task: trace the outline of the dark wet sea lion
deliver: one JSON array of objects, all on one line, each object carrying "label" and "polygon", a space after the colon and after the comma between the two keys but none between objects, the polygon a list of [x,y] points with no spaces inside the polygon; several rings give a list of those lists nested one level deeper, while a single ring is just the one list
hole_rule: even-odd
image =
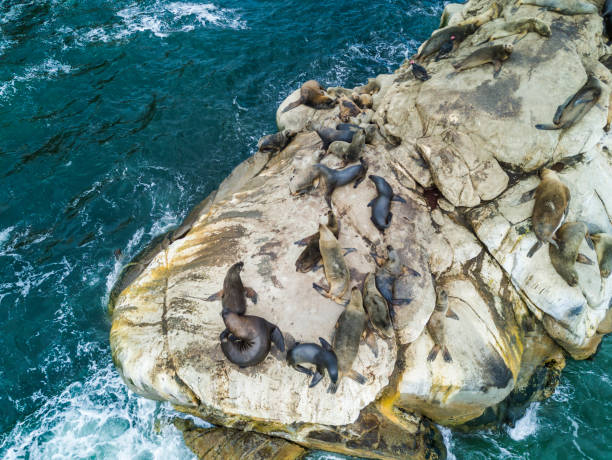
[{"label": "dark wet sea lion", "polygon": [[542,180],[536,189],[534,208],[532,216],[532,223],[534,231],[538,240],[530,250],[527,256],[532,257],[535,252],[541,247],[543,243],[549,243],[557,247],[557,243],[553,240],[553,236],[565,219],[567,214],[570,198],[570,193],[569,189],[560,179],[558,175],[555,171],[548,169],[543,169],[541,175]]},{"label": "dark wet sea lion", "polygon": [[[296,271],[304,273],[313,269],[321,260],[321,255],[319,247],[319,232],[318,232],[297,242],[296,244],[301,245],[305,244],[307,246],[296,261]],[[338,238],[339,232],[339,224],[332,210],[328,211],[328,220],[327,225],[337,239]]]},{"label": "dark wet sea lion", "polygon": [[403,203],[407,203],[404,199],[397,195],[395,195],[390,185],[381,176],[371,175],[369,177],[374,183],[376,187],[378,195],[367,206],[372,208],[372,214],[371,219],[374,225],[382,232],[389,227],[391,221],[392,215],[390,211],[391,201],[398,201]]},{"label": "dark wet sea lion", "polygon": [[349,143],[342,141],[335,141],[330,144],[328,149],[328,153],[332,154],[341,159],[344,160],[345,164],[351,163],[359,160],[362,151],[366,141],[365,130],[360,129],[355,131],[351,142]]},{"label": "dark wet sea lion", "polygon": [[562,104],[558,106],[554,116],[552,125],[542,124],[535,125],[536,128],[542,130],[553,130],[569,128],[582,119],[594,105],[598,102],[603,90],[602,86],[598,79],[593,75],[589,75],[587,81],[575,94],[571,96]]},{"label": "dark wet sea lion", "polygon": [[326,278],[329,288],[327,291],[323,288],[315,283],[313,283],[313,287],[324,296],[342,305],[346,303],[344,298],[348,291],[350,280],[350,273],[348,268],[344,259],[343,251],[338,241],[330,229],[325,224],[319,224],[319,247],[322,258]]},{"label": "dark wet sea lion", "polygon": [[513,50],[513,45],[509,44],[502,45],[497,45],[489,46],[478,49],[463,59],[453,64],[456,72],[459,72],[480,66],[491,62],[494,66],[494,76],[498,75],[501,69],[502,63],[509,58]]},{"label": "dark wet sea lion", "polygon": [[[479,26],[475,24],[465,24],[463,25],[449,26],[435,31],[423,46],[420,53],[417,55],[416,59],[420,61],[439,51],[444,44],[451,41],[454,48],[468,36],[474,33]],[[451,40],[454,35],[455,38]]]},{"label": "dark wet sea lion", "polygon": [[565,15],[590,14],[597,13],[597,8],[594,4],[577,0],[517,0],[517,6],[524,5],[532,5],[536,6]]},{"label": "dark wet sea lion", "polygon": [[[313,388],[323,378],[326,369],[330,377],[332,383],[336,383],[338,378],[338,363],[337,358],[330,344],[322,338],[319,338],[322,346],[314,343],[303,343],[305,344],[296,343],[294,347],[289,350],[287,354],[287,361],[290,366],[301,372],[314,377],[308,387]],[[316,373],[300,365],[306,363],[316,365]]]},{"label": "dark wet sea lion", "polygon": [[334,190],[351,182],[355,181],[353,188],[356,188],[364,179],[368,169],[368,166],[364,158],[360,158],[360,164],[340,169],[333,169],[321,164],[314,165],[316,167],[324,178],[326,183],[326,188],[325,199],[329,207],[331,208],[331,197]]},{"label": "dark wet sea lion", "polygon": [[290,141],[294,138],[297,133],[294,131],[286,129],[282,131],[262,137],[258,143],[258,150],[262,152],[278,153],[286,147]]},{"label": "dark wet sea lion", "polygon": [[415,78],[421,81],[426,81],[431,78],[428,74],[426,68],[418,64],[414,60],[410,60],[411,68],[412,73]]},{"label": "dark wet sea lion", "polygon": [[323,142],[322,149],[326,151],[331,143],[335,141],[343,141],[349,143],[352,141],[355,131],[349,130],[339,130],[332,128],[321,127],[311,122],[310,122],[305,126],[309,129],[314,129],[317,133],[322,141]]},{"label": "dark wet sea lion", "polygon": [[579,222],[566,222],[557,230],[555,239],[558,244],[558,248],[552,245],[549,246],[549,252],[551,263],[559,275],[572,287],[578,285],[579,279],[575,266],[576,262],[593,264],[585,255],[579,253],[579,249],[582,241],[588,238],[588,230],[586,224]]},{"label": "dark wet sea lion", "polygon": [[[344,375],[363,385],[366,381],[365,377],[352,369],[353,364],[358,352],[360,342],[364,332],[367,320],[367,316],[363,306],[361,293],[358,287],[352,287],[351,296],[349,303],[336,322],[332,345],[337,358],[339,375],[338,382]],[[328,388],[328,393],[336,393],[337,389],[337,382],[332,382]]]},{"label": "dark wet sea lion", "polygon": [[452,358],[445,344],[445,323],[447,318],[451,318],[457,320],[459,319],[455,313],[448,308],[448,296],[446,291],[442,289],[438,291],[435,309],[426,326],[427,331],[434,343],[434,345],[428,355],[427,360],[431,362],[435,360],[439,351],[442,350],[442,355],[445,362],[452,362]]},{"label": "dark wet sea lion", "polygon": [[606,0],[602,11],[602,15],[604,23],[604,29],[606,33],[608,39],[607,46],[612,42],[612,0]]},{"label": "dark wet sea lion", "polygon": [[389,308],[385,299],[376,287],[375,273],[369,273],[364,280],[363,291],[363,304],[369,318],[371,324],[375,332],[380,336],[386,339],[392,338],[394,334],[393,326],[391,320],[389,312]]},{"label": "dark wet sea lion", "polygon": [[590,236],[594,243],[600,269],[601,276],[605,278],[609,277],[612,270],[612,235],[605,233],[599,233]]},{"label": "dark wet sea lion", "polygon": [[225,310],[222,314],[226,329],[220,334],[221,345],[222,351],[229,361],[241,367],[246,367],[255,365],[263,361],[269,353],[271,346],[273,342],[282,353],[285,349],[283,335],[277,326],[260,317],[245,315],[239,315],[230,311]]},{"label": "dark wet sea lion", "polygon": [[244,286],[240,277],[240,273],[243,268],[243,262],[241,261],[231,266],[225,277],[222,290],[208,297],[206,301],[214,301],[221,298],[223,311],[227,311],[242,315],[246,312],[246,296],[252,299],[253,303],[257,303],[257,295],[253,289]]},{"label": "dark wet sea lion", "polygon": [[341,98],[339,102],[340,111],[339,116],[340,120],[344,122],[349,122],[350,118],[357,116],[361,113],[361,109],[352,101],[346,98]]},{"label": "dark wet sea lion", "polygon": [[335,100],[325,94],[323,87],[315,80],[308,80],[300,87],[300,96],[298,100],[288,105],[283,111],[284,113],[302,104],[303,104],[316,109],[328,108],[335,104]]},{"label": "dark wet sea lion", "polygon": [[393,305],[404,305],[408,304],[413,300],[410,298],[398,298],[394,297],[394,286],[397,279],[407,272],[408,269],[402,265],[399,255],[395,249],[390,244],[387,248],[388,253],[386,261],[376,270],[375,277],[375,286],[386,301],[389,306],[389,313],[392,320],[395,313]]}]

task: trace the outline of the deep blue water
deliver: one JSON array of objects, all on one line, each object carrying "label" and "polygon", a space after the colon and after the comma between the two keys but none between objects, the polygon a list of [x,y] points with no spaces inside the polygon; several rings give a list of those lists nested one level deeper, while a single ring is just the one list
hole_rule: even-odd
[{"label": "deep blue water", "polygon": [[[253,153],[258,137],[274,131],[276,106],[303,81],[314,77],[326,85],[354,86],[377,74],[392,71],[437,27],[444,2],[437,0],[403,1],[255,1],[175,2],[167,0],[116,1],[88,0],[1,0],[0,5],[0,351],[0,458],[190,458],[180,436],[167,420],[175,414],[169,406],[149,401],[128,392],[112,366],[108,341],[110,323],[106,308],[108,294],[122,264],[156,235],[179,223],[192,207],[214,189],[233,167]],[[570,363],[555,398],[533,407],[514,430],[463,435],[445,431],[452,458],[605,458],[609,448],[611,347],[607,341],[594,362]],[[124,259],[117,262],[112,252],[121,248]]]}]

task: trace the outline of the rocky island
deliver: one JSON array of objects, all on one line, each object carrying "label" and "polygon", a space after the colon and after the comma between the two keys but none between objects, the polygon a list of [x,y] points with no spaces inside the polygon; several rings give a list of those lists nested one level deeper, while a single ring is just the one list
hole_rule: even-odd
[{"label": "rocky island", "polygon": [[[178,409],[225,428],[194,435],[194,426],[179,423],[191,448],[202,458],[224,458],[264,452],[266,458],[296,458],[305,452],[300,446],[371,458],[443,459],[447,454],[436,424],[466,430],[515,422],[530,403],[552,395],[567,358],[584,359],[594,355],[603,335],[612,331],[612,289],[604,246],[612,230],[612,154],[605,130],[612,77],[600,2],[554,0],[567,8],[544,7],[544,1],[471,0],[464,5],[448,4],[434,37],[449,30],[470,31],[453,39],[448,55],[419,59],[431,78],[421,81],[407,61],[392,74],[380,75],[355,89],[327,88],[326,95],[338,103],[318,109],[304,104],[284,110],[301,97],[298,89],[279,106],[276,119],[279,131],[291,132],[280,152],[262,149],[240,165],[176,229],[155,239],[124,269],[110,296],[109,309],[112,315],[111,344],[115,365],[129,388],[147,398],[170,402]],[[297,272],[295,263],[303,249],[293,243],[317,232],[327,218],[326,181],[317,176],[317,161],[332,169],[346,166],[348,159],[322,154],[322,139],[315,129],[334,128],[342,121],[353,123],[367,135],[358,153],[368,167],[367,174],[384,178],[401,201],[392,201],[389,225],[383,232],[373,223],[370,202],[378,195],[375,183],[367,177],[358,185],[336,187],[330,202],[340,224],[338,241],[341,247],[356,249],[344,257],[350,273],[350,285],[359,287],[393,248],[403,269],[394,281],[412,301],[390,307],[394,313],[392,337],[374,336],[376,348],[360,343],[352,368],[367,380],[363,385],[346,378],[339,380],[336,394],[326,391],[330,378],[309,389],[309,377],[287,365],[285,354],[274,346],[261,364],[240,369],[223,355],[218,336],[225,330],[220,301],[207,300],[221,289],[229,267],[243,261],[242,281],[257,293],[258,303],[248,302],[247,313],[267,319],[282,331],[287,346],[324,339],[332,343],[335,325],[345,306],[316,292],[312,284],[326,285],[324,270]],[[550,263],[557,243],[545,244],[529,258],[530,250],[538,240],[531,220],[542,169],[554,170],[570,194],[564,221],[585,223],[596,244],[581,240],[578,251],[593,263],[572,266],[578,281],[572,286]],[[535,126],[557,120],[556,110],[593,78],[601,83],[591,108],[563,129],[539,130]],[[479,48],[512,44],[510,57],[469,68],[464,63]],[[436,317],[440,290],[444,290],[453,317]],[[432,359],[432,350],[441,340],[445,351]],[[346,152],[353,143],[329,148]]]}]

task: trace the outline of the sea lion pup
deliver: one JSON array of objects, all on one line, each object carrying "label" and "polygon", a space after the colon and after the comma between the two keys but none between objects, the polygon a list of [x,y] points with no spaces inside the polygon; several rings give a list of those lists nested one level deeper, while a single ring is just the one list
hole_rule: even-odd
[{"label": "sea lion pup", "polygon": [[351,142],[355,131],[349,130],[339,130],[332,128],[323,127],[311,121],[306,123],[306,128],[314,130],[322,141],[323,142],[322,149],[326,151],[331,143],[335,141],[343,141],[349,143]]},{"label": "sea lion pup", "polygon": [[549,253],[552,265],[560,276],[572,287],[578,284],[579,278],[574,266],[577,261],[581,263],[592,264],[594,263],[586,257],[578,252],[583,239],[588,239],[588,230],[586,224],[579,222],[567,222],[562,225],[556,233],[555,239],[558,243],[558,248],[552,245],[549,246]]},{"label": "sea lion pup", "polygon": [[600,270],[601,276],[605,278],[609,277],[612,270],[612,235],[605,233],[599,233],[590,236],[594,243]]},{"label": "sea lion pup", "polygon": [[287,129],[273,134],[267,135],[261,138],[258,143],[258,151],[264,152],[277,153],[284,149],[296,135],[297,132]]},{"label": "sea lion pup", "polygon": [[222,351],[229,361],[241,367],[246,367],[258,364],[264,360],[270,351],[272,341],[280,351],[284,352],[285,348],[283,335],[277,326],[260,317],[245,315],[239,315],[225,309],[222,314],[226,329],[220,334],[221,346]]},{"label": "sea lion pup", "polygon": [[397,195],[395,195],[391,187],[384,178],[374,175],[370,175],[369,177],[374,183],[376,187],[378,195],[367,206],[372,208],[371,222],[382,232],[389,227],[392,216],[390,209],[391,201],[396,201],[406,203],[404,199]]},{"label": "sea lion pup", "polygon": [[[294,347],[289,350],[287,354],[287,361],[289,365],[298,371],[313,377],[311,382],[309,388],[316,386],[323,377],[326,369],[330,377],[332,383],[336,383],[338,378],[338,363],[337,358],[330,344],[325,339],[318,337],[322,347],[314,343],[303,343],[305,344],[296,343]],[[302,363],[307,363],[316,365],[316,373],[300,365]]]},{"label": "sea lion pup", "polygon": [[347,98],[342,97],[339,102],[340,111],[339,116],[340,120],[344,122],[349,122],[350,118],[358,115],[361,113],[361,109],[352,101]]},{"label": "sea lion pup", "polygon": [[357,105],[360,109],[364,109],[371,108],[373,104],[373,99],[371,95],[367,93],[362,94],[356,93],[358,92],[353,92],[351,96],[352,99]]},{"label": "sea lion pup", "polygon": [[[487,39],[480,43],[481,44],[514,35],[519,35],[514,41],[515,44],[531,32],[535,32],[542,36],[547,37],[551,37],[551,31],[550,26],[540,19],[533,17],[529,17],[507,22],[503,21],[498,25],[496,26]],[[495,23],[491,23],[492,26]]]},{"label": "sea lion pup", "polygon": [[541,130],[553,130],[569,128],[582,119],[587,112],[597,103],[602,93],[603,89],[599,80],[594,75],[589,75],[587,81],[575,94],[571,96],[562,104],[558,106],[554,116],[552,125],[544,124],[538,124],[534,126]]},{"label": "sea lion pup", "polygon": [[542,245],[547,242],[558,247],[556,242],[553,240],[553,236],[566,218],[568,210],[570,198],[570,190],[560,179],[558,175],[555,171],[548,169],[543,169],[541,173],[541,181],[535,192],[535,200],[532,218],[532,223],[534,231],[538,240],[532,247],[526,256],[531,258]]},{"label": "sea lion pup", "polygon": [[[299,245],[307,245],[296,261],[296,271],[304,273],[314,269],[321,260],[321,255],[319,247],[319,241],[320,237],[319,232],[317,232],[295,243]],[[327,226],[337,239],[339,235],[339,223],[331,208],[328,212],[328,217]]]},{"label": "sea lion pup", "polygon": [[375,273],[369,273],[364,280],[363,289],[363,304],[369,318],[370,323],[374,331],[382,338],[389,339],[393,337],[393,326],[390,318],[389,309],[387,303],[382,295],[376,287]]},{"label": "sea lion pup", "polygon": [[230,267],[224,279],[222,290],[208,297],[206,301],[214,301],[221,298],[223,312],[227,311],[242,315],[246,312],[246,298],[249,297],[255,305],[257,302],[257,293],[252,289],[243,285],[240,275],[244,265],[242,260]]},{"label": "sea lion pup", "polygon": [[420,52],[415,58],[417,61],[421,61],[426,58],[439,51],[444,44],[450,41],[452,42],[452,49],[456,48],[466,37],[474,33],[478,27],[476,24],[465,24],[463,25],[449,26],[435,31],[423,46]]},{"label": "sea lion pup", "polygon": [[380,83],[374,78],[368,78],[368,83],[364,85],[358,86],[353,90],[359,94],[369,94],[371,95],[379,91],[381,87]]},{"label": "sea lion pup", "polygon": [[439,351],[442,350],[442,355],[445,362],[452,362],[452,358],[448,349],[444,344],[445,330],[445,322],[446,318],[459,319],[455,313],[448,308],[448,297],[447,293],[443,288],[437,293],[436,306],[426,326],[426,328],[430,336],[434,343],[434,344],[426,360],[431,362],[435,360]]},{"label": "sea lion pup", "polygon": [[298,100],[288,105],[283,111],[284,113],[302,104],[306,105],[315,109],[329,108],[331,106],[335,104],[335,100],[325,94],[323,87],[315,80],[308,80],[300,87],[300,96]]},{"label": "sea lion pup", "polygon": [[337,239],[329,228],[323,224],[319,224],[319,247],[323,263],[326,278],[329,288],[327,291],[322,287],[313,282],[313,288],[325,297],[329,298],[337,303],[344,305],[346,302],[344,298],[348,291],[350,280],[350,273],[343,256],[342,249]]},{"label": "sea lion pup", "polygon": [[[375,274],[375,285],[377,289],[386,301],[389,306],[388,310],[392,321],[395,313],[393,305],[405,305],[410,303],[413,299],[405,298],[394,298],[394,286],[395,282],[402,274],[406,273],[408,269],[402,265],[396,250],[390,244],[387,248],[388,254],[386,262],[380,265]],[[377,264],[380,262],[377,259]]]},{"label": "sea lion pup", "polygon": [[331,209],[331,197],[334,190],[351,182],[355,181],[353,188],[355,188],[362,182],[366,175],[368,169],[368,165],[364,158],[359,158],[360,164],[358,165],[350,166],[339,170],[330,168],[322,164],[316,164],[315,166],[324,178],[326,183],[325,201]]},{"label": "sea lion pup", "polygon": [[361,152],[366,142],[366,137],[364,129],[359,129],[353,133],[353,137],[350,143],[342,141],[335,141],[330,144],[326,151],[341,159],[344,160],[345,165],[359,160]]},{"label": "sea lion pup", "polygon": [[[332,345],[337,358],[339,375],[338,382],[344,375],[363,385],[366,381],[365,377],[352,369],[353,363],[357,355],[361,338],[364,332],[367,320],[366,313],[363,306],[361,293],[358,287],[352,287],[351,296],[349,303],[338,319],[335,328]],[[337,390],[337,382],[332,382],[329,386],[327,392],[335,394]]]},{"label": "sea lion pup", "polygon": [[505,44],[503,45],[496,45],[485,47],[478,49],[463,59],[453,64],[456,72],[459,72],[486,64],[491,62],[494,66],[494,76],[497,76],[501,70],[502,63],[509,58],[513,50],[513,45],[509,44]]},{"label": "sea lion pup", "polygon": [[428,74],[426,68],[418,64],[413,60],[410,60],[411,68],[412,73],[415,78],[421,81],[426,81],[431,78]]},{"label": "sea lion pup", "polygon": [[516,4],[517,6],[524,5],[531,5],[538,6],[551,11],[566,15],[589,14],[597,13],[598,11],[597,6],[591,3],[585,2],[578,0],[518,0]]}]

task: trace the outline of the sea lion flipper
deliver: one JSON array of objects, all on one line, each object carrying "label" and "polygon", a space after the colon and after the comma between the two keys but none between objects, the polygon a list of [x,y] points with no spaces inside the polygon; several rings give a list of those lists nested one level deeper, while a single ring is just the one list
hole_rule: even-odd
[{"label": "sea lion flipper", "polygon": [[220,341],[224,341],[229,335],[230,333],[229,329],[226,328],[220,335],[219,337]]},{"label": "sea lion flipper", "polygon": [[585,239],[590,249],[595,250],[595,246],[593,241],[592,241],[591,237],[588,233],[585,235]]},{"label": "sea lion flipper", "polygon": [[329,394],[335,394],[337,390],[338,386],[338,384],[333,382],[331,382],[328,387],[327,392]]},{"label": "sea lion flipper", "polygon": [[367,328],[365,332],[364,340],[369,349],[371,350],[375,358],[379,357],[378,356],[378,349],[377,345],[376,336],[373,330],[369,328]]},{"label": "sea lion flipper", "polygon": [[441,348],[440,345],[436,344],[432,347],[432,348],[430,352],[427,357],[427,361],[431,362],[435,360],[440,349]]},{"label": "sea lion flipper", "polygon": [[246,297],[251,299],[254,304],[257,304],[258,298],[258,296],[254,289],[253,289],[249,287],[245,287],[245,293]]},{"label": "sea lion flipper", "polygon": [[533,199],[535,195],[537,188],[535,188],[531,190],[524,193],[523,194],[520,198],[518,204],[521,204],[529,201]]},{"label": "sea lion flipper", "polygon": [[391,213],[390,211],[387,216],[386,223],[386,225],[382,228],[384,229],[388,228],[390,226],[393,215],[392,211]]},{"label": "sea lion flipper", "polygon": [[214,301],[218,300],[222,297],[223,293],[223,290],[220,290],[220,291],[206,298],[205,301]]},{"label": "sea lion flipper", "polygon": [[456,319],[454,320],[459,320],[459,318],[455,312],[449,308],[448,308],[446,313],[446,317],[449,318]]},{"label": "sea lion flipper", "polygon": [[377,198],[375,198],[371,200],[367,205],[367,207],[371,207],[374,203]]},{"label": "sea lion flipper", "polygon": [[307,375],[310,376],[314,375],[314,372],[311,370],[304,367],[300,365],[295,365],[294,368],[298,371]]},{"label": "sea lion flipper", "polygon": [[444,361],[448,363],[452,362],[452,358],[446,346],[444,346],[443,349],[443,357]]},{"label": "sea lion flipper", "polygon": [[345,252],[344,255],[345,257],[349,254],[353,252],[356,252],[356,248],[343,248]]},{"label": "sea lion flipper", "polygon": [[393,195],[391,201],[401,202],[402,203],[406,203],[406,201],[405,199],[398,195]]},{"label": "sea lion flipper", "polygon": [[290,104],[284,109],[282,113],[284,113],[302,104],[302,100],[301,96],[298,100]]},{"label": "sea lion flipper", "polygon": [[278,327],[274,325],[274,326],[270,334],[270,337],[272,341],[278,349],[282,352],[286,351],[285,350],[284,338],[282,333]]},{"label": "sea lion flipper", "polygon": [[553,125],[545,124],[536,124],[535,127],[536,129],[543,130],[557,130],[562,129],[562,126]]},{"label": "sea lion flipper", "polygon": [[401,298],[397,299],[395,298],[391,300],[391,304],[394,305],[406,305],[411,303],[412,301],[412,299],[405,298]]},{"label": "sea lion flipper", "polygon": [[527,257],[530,258],[541,248],[542,244],[542,242],[538,240],[531,248],[527,254]]},{"label": "sea lion flipper", "polygon": [[594,262],[589,258],[585,255],[581,253],[580,252],[577,256],[576,262],[588,265],[594,265]]},{"label": "sea lion flipper", "polygon": [[315,386],[320,382],[323,377],[323,375],[318,371],[316,372],[315,372],[312,380],[310,384],[309,383],[309,388],[313,388]]},{"label": "sea lion flipper", "polygon": [[329,294],[324,288],[319,285],[315,283],[312,283],[312,287],[318,292],[325,297],[329,298]]},{"label": "sea lion flipper", "polygon": [[[316,235],[311,235],[295,242],[294,243],[295,245],[300,246],[307,246],[310,242],[315,236]],[[319,236],[317,232],[316,237],[318,241]]]},{"label": "sea lion flipper", "polygon": [[366,383],[366,379],[364,376],[357,372],[351,369],[346,375],[348,377],[360,384],[363,385]]},{"label": "sea lion flipper", "polygon": [[323,349],[327,351],[333,351],[332,347],[324,338],[320,337],[319,336],[319,340]]}]

